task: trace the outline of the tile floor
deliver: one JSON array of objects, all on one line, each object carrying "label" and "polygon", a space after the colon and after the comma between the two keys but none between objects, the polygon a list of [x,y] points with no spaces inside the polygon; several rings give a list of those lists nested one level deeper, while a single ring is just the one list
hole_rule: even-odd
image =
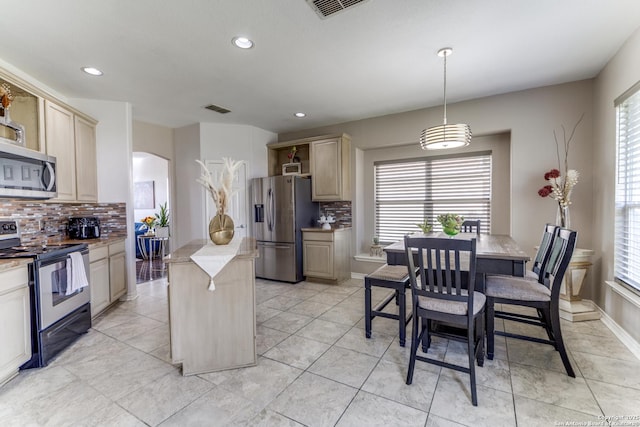
[{"label": "tile floor", "polygon": [[[323,426],[515,426],[610,425],[602,418],[640,414],[640,363],[600,321],[562,324],[577,378],[566,377],[558,354],[549,346],[497,337],[496,358],[477,369],[479,407],[471,406],[467,375],[418,362],[412,386],[404,385],[409,348],[399,348],[395,321],[375,318],[373,339],[364,339],[363,282],[355,279],[337,287],[305,282],[294,285],[257,280],[257,346],[259,361],[256,367],[185,377],[169,361],[166,280],[158,280],[138,285],[139,298],[120,304],[95,321],[92,329],[45,368],[25,371],[0,389],[0,426]],[[465,361],[465,349],[458,343],[434,339],[433,354],[448,361]],[[499,326],[521,331],[523,326],[507,322]],[[374,291],[374,298],[380,301],[387,292]]]}]

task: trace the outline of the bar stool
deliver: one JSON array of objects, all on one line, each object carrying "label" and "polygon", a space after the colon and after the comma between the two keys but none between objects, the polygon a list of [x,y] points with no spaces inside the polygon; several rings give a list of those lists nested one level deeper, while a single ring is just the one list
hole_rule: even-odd
[{"label": "bar stool", "polygon": [[[405,290],[410,287],[410,280],[407,266],[403,265],[384,265],[365,277],[365,331],[367,339],[371,337],[371,327],[373,318],[378,317],[382,317],[399,320],[399,336],[400,346],[405,346],[406,334],[406,324],[412,319],[412,312],[407,317],[406,308]],[[374,308],[371,307],[371,289],[373,286],[392,289],[396,291],[389,296]],[[394,298],[399,308],[398,314],[387,313],[382,311]]]}]

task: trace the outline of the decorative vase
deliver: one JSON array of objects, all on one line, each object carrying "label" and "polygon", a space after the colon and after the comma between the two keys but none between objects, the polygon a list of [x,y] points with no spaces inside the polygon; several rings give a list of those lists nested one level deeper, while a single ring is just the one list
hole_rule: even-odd
[{"label": "decorative vase", "polygon": [[209,235],[212,242],[217,245],[226,245],[231,241],[234,235],[234,223],[231,217],[225,214],[216,214],[211,220],[209,224]]},{"label": "decorative vase", "polygon": [[569,206],[563,207],[562,208],[559,204],[558,207],[556,218],[556,225],[565,228],[570,228],[570,215]]},{"label": "decorative vase", "polygon": [[451,237],[452,237],[458,234],[461,231],[457,228],[453,227],[443,227],[443,232]]}]

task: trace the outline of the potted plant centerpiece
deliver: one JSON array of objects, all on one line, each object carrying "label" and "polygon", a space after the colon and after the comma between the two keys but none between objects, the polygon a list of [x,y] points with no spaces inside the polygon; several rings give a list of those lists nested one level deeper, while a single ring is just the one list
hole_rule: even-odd
[{"label": "potted plant centerpiece", "polygon": [[157,237],[162,237],[169,238],[169,213],[167,205],[167,201],[164,204],[160,205],[160,212],[155,214],[156,222],[156,229],[155,229]]},{"label": "potted plant centerpiece", "polygon": [[452,237],[456,235],[460,232],[462,224],[464,220],[462,216],[455,214],[447,213],[447,214],[438,215],[437,219],[442,226],[444,233]]}]

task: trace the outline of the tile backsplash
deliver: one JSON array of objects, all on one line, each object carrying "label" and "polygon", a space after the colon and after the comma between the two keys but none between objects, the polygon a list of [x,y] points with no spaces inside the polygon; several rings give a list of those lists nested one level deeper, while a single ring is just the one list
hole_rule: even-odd
[{"label": "tile backsplash", "polygon": [[67,230],[68,218],[76,216],[88,216],[97,217],[100,221],[101,236],[108,237],[127,237],[126,203],[61,203],[29,200],[11,199],[1,199],[0,204],[0,219],[17,219],[21,234],[21,240],[23,244],[31,244],[50,243],[67,239]]},{"label": "tile backsplash", "polygon": [[321,215],[332,215],[336,218],[336,222],[333,226],[334,228],[343,227],[352,227],[351,201],[340,201],[338,202],[320,202],[320,211]]}]

